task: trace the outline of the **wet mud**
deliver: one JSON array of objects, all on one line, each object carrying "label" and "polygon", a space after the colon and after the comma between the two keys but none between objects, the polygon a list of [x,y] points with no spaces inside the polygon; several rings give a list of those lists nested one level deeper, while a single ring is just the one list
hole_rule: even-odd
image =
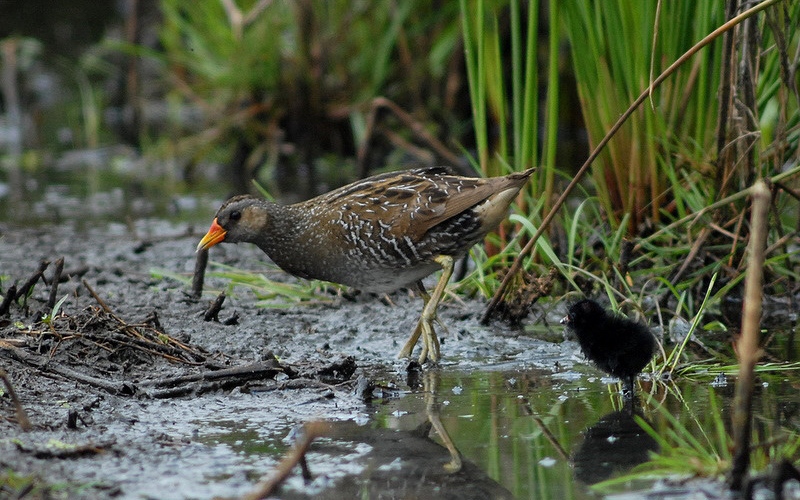
[{"label": "wet mud", "polygon": [[[331,432],[311,444],[306,457],[310,475],[305,481],[298,466],[273,494],[278,498],[334,498],[378,495],[387,498],[510,498],[510,493],[467,460],[454,467],[461,458],[438,433],[435,398],[419,408],[424,422],[416,429],[381,429],[373,420],[377,403],[410,394],[436,395],[428,378],[441,370],[509,369],[570,367],[575,347],[536,340],[516,329],[478,324],[485,303],[449,300],[438,313],[449,331],[441,334],[443,360],[437,369],[413,369],[395,356],[416,324],[422,301],[403,290],[388,297],[332,294],[329,303],[273,309],[256,308],[253,295],[240,288],[229,294],[214,318],[205,317],[210,304],[227,283],[223,278],[207,278],[205,295],[193,299],[189,284],[160,276],[163,271],[191,276],[195,265],[195,246],[201,234],[187,226],[146,219],[132,226],[112,225],[79,231],[68,225],[24,230],[0,224],[0,272],[3,295],[15,294],[0,317],[0,361],[32,426],[24,431],[8,390],[0,399],[0,469],[36,479],[26,486],[32,495],[78,498],[186,498],[241,497],[259,488],[278,468],[304,423],[325,421]],[[252,246],[219,246],[211,251],[211,260],[247,269],[263,269],[264,255]],[[55,262],[63,257],[60,273]],[[276,279],[292,279],[278,273]]]}]

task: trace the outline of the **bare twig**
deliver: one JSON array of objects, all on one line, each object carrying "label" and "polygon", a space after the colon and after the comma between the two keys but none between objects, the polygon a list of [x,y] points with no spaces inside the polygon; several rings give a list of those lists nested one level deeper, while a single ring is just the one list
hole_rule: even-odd
[{"label": "bare twig", "polygon": [[367,155],[371,141],[377,127],[378,114],[385,108],[392,113],[417,137],[426,143],[441,157],[449,164],[456,168],[463,163],[459,157],[451,151],[440,141],[426,129],[424,125],[395,103],[384,97],[376,97],[372,102],[366,125],[365,137],[357,152],[358,171],[361,177],[366,177],[368,173],[367,162]]},{"label": "bare twig", "polygon": [[43,274],[51,262],[42,259],[37,270],[21,287],[19,287],[16,295],[15,300],[19,300],[21,298],[26,297],[39,279],[44,279]]},{"label": "bare twig", "polygon": [[[119,324],[119,329],[130,337],[133,337],[132,341],[138,349],[167,358],[171,360],[189,364],[193,364],[206,360],[204,355],[163,332],[146,325],[142,325],[155,332],[158,336],[158,341],[147,338],[146,334],[139,330],[136,325],[129,324],[115,314],[107,304],[103,301],[86,280],[81,280],[84,286],[107,315]],[[185,359],[186,355],[193,359]],[[179,355],[183,357],[174,357]],[[141,347],[146,345],[147,348]]]},{"label": "bare twig", "polygon": [[113,316],[113,313],[106,303],[105,303],[88,283],[84,278],[82,283],[92,296],[101,308],[107,313]]}]

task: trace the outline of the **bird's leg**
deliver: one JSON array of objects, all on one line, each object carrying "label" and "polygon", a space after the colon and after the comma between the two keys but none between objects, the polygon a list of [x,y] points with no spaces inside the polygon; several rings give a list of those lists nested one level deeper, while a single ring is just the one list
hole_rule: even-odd
[{"label": "bird's leg", "polygon": [[[422,281],[418,280],[415,285],[419,294],[422,298],[425,306],[430,300],[430,296],[427,292]],[[445,324],[439,319],[438,314],[435,314],[434,319],[439,326],[447,333],[449,332]],[[419,338],[419,333],[415,329],[416,336],[414,342]]]},{"label": "bird's leg", "polygon": [[424,307],[419,322],[424,343],[427,345],[427,349],[423,349],[419,359],[420,364],[424,363],[427,357],[430,357],[431,361],[436,362],[440,359],[440,344],[433,327],[433,321],[436,317],[436,312],[439,304],[453,271],[454,262],[452,257],[444,255],[440,255],[433,260],[441,265],[443,270],[437,284]]},{"label": "bird's leg", "polygon": [[[421,322],[418,323],[414,331],[404,347],[399,354],[398,358],[409,357],[421,334],[422,330]],[[417,291],[423,299],[424,306],[427,306],[430,300],[430,295],[428,294],[422,281],[420,280],[415,283]],[[434,319],[446,332],[448,328],[439,320],[438,315],[435,315]],[[427,352],[429,346],[425,343],[426,339],[423,339],[423,350]],[[422,358],[427,357],[423,355]]]},{"label": "bird's leg", "polygon": [[417,287],[422,293],[424,304],[423,310],[417,326],[408,341],[400,352],[398,357],[409,357],[419,337],[423,337],[423,345],[419,360],[420,365],[425,362],[428,357],[434,362],[438,361],[440,352],[440,345],[433,327],[433,321],[436,317],[436,311],[453,271],[453,257],[441,255],[433,259],[441,266],[443,270],[438,282],[430,296],[425,293],[421,282],[417,282]]},{"label": "bird's leg", "polygon": [[[411,336],[398,355],[398,358],[409,357],[421,334],[422,329],[421,322],[418,322]],[[425,308],[430,300],[430,296],[425,289],[424,285],[420,279],[415,285],[419,294],[422,298],[424,303],[423,309]],[[424,351],[427,346],[423,346]]]},{"label": "bird's leg", "polygon": [[629,376],[624,379],[623,386],[623,397],[626,399],[633,399],[634,395],[634,386],[635,376]]}]

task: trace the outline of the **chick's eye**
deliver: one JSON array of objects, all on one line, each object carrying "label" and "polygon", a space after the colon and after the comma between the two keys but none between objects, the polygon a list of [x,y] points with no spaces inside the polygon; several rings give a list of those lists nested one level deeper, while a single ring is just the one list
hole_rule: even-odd
[{"label": "chick's eye", "polygon": [[230,219],[234,221],[238,221],[241,217],[241,215],[240,211],[236,210],[230,213]]}]

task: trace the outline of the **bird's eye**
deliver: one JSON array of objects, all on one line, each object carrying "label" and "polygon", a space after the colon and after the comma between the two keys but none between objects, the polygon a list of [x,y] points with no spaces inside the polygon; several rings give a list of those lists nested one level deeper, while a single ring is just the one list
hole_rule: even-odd
[{"label": "bird's eye", "polygon": [[230,219],[234,221],[238,221],[241,217],[241,212],[237,210],[230,212]]}]

